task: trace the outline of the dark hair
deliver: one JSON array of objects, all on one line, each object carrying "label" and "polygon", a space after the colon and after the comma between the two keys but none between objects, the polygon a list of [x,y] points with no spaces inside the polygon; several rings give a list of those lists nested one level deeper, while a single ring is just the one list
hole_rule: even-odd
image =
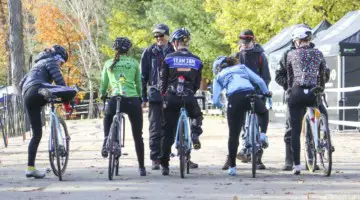
[{"label": "dark hair", "polygon": [[110,71],[112,72],[115,65],[120,59],[120,53],[121,55],[120,51],[116,51],[115,58],[114,56],[113,62],[110,67]]},{"label": "dark hair", "polygon": [[114,57],[112,65],[110,67],[110,71],[113,71],[113,69],[115,65],[120,59],[120,55],[122,54],[126,54],[132,46],[132,44],[130,40],[126,37],[117,37],[114,42],[113,47],[113,48],[116,52],[115,57]]},{"label": "dark hair", "polygon": [[226,69],[225,68],[233,66],[239,63],[238,57],[237,59],[235,56],[229,56],[227,57],[226,57],[224,61],[220,64],[219,69],[219,73],[222,69]]}]

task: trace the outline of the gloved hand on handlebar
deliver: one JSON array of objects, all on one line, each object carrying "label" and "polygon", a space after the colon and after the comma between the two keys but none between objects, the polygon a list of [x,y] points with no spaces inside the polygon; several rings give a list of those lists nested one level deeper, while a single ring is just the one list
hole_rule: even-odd
[{"label": "gloved hand on handlebar", "polygon": [[73,108],[70,103],[71,102],[65,101],[67,102],[63,102],[63,107],[66,113],[72,113],[73,109]]},{"label": "gloved hand on handlebar", "polygon": [[270,90],[268,93],[264,94],[265,97],[272,97],[272,92]]},{"label": "gloved hand on handlebar", "polygon": [[106,92],[105,94],[100,96],[100,99],[104,101],[105,101],[108,95]]}]

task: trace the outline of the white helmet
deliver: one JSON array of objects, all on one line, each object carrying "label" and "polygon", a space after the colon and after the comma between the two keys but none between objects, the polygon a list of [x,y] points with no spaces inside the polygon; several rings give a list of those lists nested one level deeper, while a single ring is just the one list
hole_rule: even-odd
[{"label": "white helmet", "polygon": [[293,41],[300,40],[311,39],[312,35],[312,32],[310,28],[305,26],[300,26],[296,28],[295,28],[292,33],[292,36],[291,37]]}]

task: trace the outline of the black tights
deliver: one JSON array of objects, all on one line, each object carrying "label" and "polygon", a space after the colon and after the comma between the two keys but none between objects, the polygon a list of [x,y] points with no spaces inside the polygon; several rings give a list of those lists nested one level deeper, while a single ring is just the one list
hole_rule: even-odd
[{"label": "black tights", "polygon": [[[228,101],[227,115],[229,131],[228,147],[229,163],[230,167],[236,167],[236,155],[239,143],[239,136],[243,125],[245,120],[245,114],[250,108],[250,103],[246,96],[250,92],[238,92],[229,96]],[[262,100],[256,98],[255,103],[255,112],[265,119],[267,115],[268,111],[265,106]],[[261,125],[268,126],[266,122]],[[262,130],[266,130],[265,126]]]},{"label": "black tights", "polygon": [[41,112],[42,108],[46,103],[46,99],[45,101],[44,97],[39,94],[38,95],[38,90],[42,87],[39,85],[37,85],[30,88],[25,92],[24,97],[24,103],[27,114],[29,118],[32,130],[32,137],[28,147],[28,166],[35,166],[35,160],[37,152],[38,147],[42,137],[42,129]]},{"label": "black tights", "polygon": [[[131,125],[133,138],[134,138],[136,153],[137,153],[138,163],[140,168],[144,168],[144,146],[142,134],[143,134],[142,130],[143,126],[143,117],[142,112],[141,103],[138,97],[128,97],[126,98],[122,98],[120,108],[120,112],[126,113],[128,115]],[[105,112],[104,123],[104,133],[105,139],[109,135],[110,127],[112,123],[114,115],[116,114],[116,104],[117,102],[116,97],[112,97],[109,101]],[[105,145],[106,140],[103,144]]]},{"label": "black tights", "polygon": [[300,137],[302,126],[302,121],[306,111],[306,108],[309,107],[316,105],[316,98],[310,91],[310,89],[302,88],[298,86],[294,86],[291,90],[288,102],[289,111],[290,113],[291,135],[291,143],[295,165],[300,165]]}]

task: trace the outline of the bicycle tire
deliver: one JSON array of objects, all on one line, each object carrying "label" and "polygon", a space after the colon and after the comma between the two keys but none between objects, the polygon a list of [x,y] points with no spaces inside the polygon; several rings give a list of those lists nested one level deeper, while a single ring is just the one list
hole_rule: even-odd
[{"label": "bicycle tire", "polygon": [[4,125],[2,122],[1,118],[0,120],[0,124],[3,138],[4,144],[7,149],[8,146],[8,136],[5,130]]},{"label": "bicycle tire", "polygon": [[[63,118],[59,118],[59,122],[63,129],[63,132],[65,136],[65,143],[66,147],[65,149],[66,151],[65,156],[60,156],[64,159],[63,161],[61,166],[60,164],[61,170],[61,174],[64,174],[66,170],[69,158],[70,146],[70,139],[67,127],[65,122]],[[49,151],[49,156],[50,164],[53,172],[57,177],[58,175],[58,171],[54,163],[54,156],[56,155],[55,152]],[[54,143],[51,144],[54,146]]]},{"label": "bicycle tire", "polygon": [[257,155],[255,139],[255,125],[254,121],[255,113],[251,114],[250,124],[251,142],[251,150],[252,148],[251,154],[252,170],[252,177],[255,178],[256,176],[256,167]]},{"label": "bicycle tire", "polygon": [[186,176],[184,175],[185,169],[185,132],[184,123],[182,119],[180,119],[179,126],[178,134],[179,140],[179,152],[180,168],[180,172],[181,178],[184,178]]},{"label": "bicycle tire", "polygon": [[119,137],[118,140],[120,144],[119,147],[120,145],[120,155],[115,156],[116,161],[115,162],[115,175],[118,176],[119,176],[119,167],[121,152],[121,148],[124,147],[125,139],[124,141],[125,135],[124,136],[125,132],[125,117],[122,115],[120,120],[119,121],[118,127],[120,127],[118,134]]},{"label": "bicycle tire", "polygon": [[[319,155],[319,159],[321,163],[323,170],[325,176],[329,176],[331,175],[332,167],[332,148],[331,137],[330,133],[326,130],[325,129],[322,135],[320,131],[321,130],[320,126],[321,128],[323,124],[324,125],[326,118],[323,114],[320,119],[319,127],[319,130],[318,135],[319,133],[320,144],[319,144],[322,149],[324,149],[324,151],[320,152]],[[325,166],[325,159],[327,162],[327,166]],[[327,155],[327,160],[324,154],[326,153]]]},{"label": "bicycle tire", "polygon": [[113,180],[114,172],[115,172],[116,162],[114,151],[115,151],[114,142],[116,142],[116,134],[117,126],[115,121],[112,122],[110,129],[110,134],[108,138],[109,157],[108,172],[108,178],[109,180]]},{"label": "bicycle tire", "polygon": [[312,132],[310,123],[308,118],[306,118],[304,123],[305,123],[304,139],[305,143],[304,153],[306,164],[306,168],[311,172],[315,172],[316,167],[317,159],[314,141],[313,138],[313,134]]},{"label": "bicycle tire", "polygon": [[59,140],[56,127],[55,121],[54,119],[52,128],[53,132],[52,136],[54,139],[54,146],[56,159],[57,171],[59,173],[57,173],[59,181],[62,181],[62,175],[60,159],[59,148],[58,144],[58,140]]}]

